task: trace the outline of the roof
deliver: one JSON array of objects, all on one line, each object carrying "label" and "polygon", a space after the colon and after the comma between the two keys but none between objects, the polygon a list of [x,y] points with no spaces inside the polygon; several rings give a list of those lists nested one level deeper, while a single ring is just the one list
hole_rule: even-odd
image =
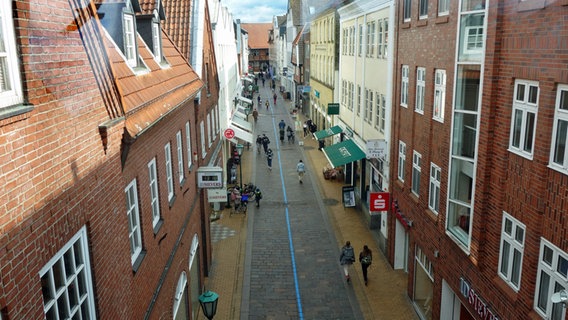
[{"label": "roof", "polygon": [[170,66],[165,68],[160,67],[140,37],[138,37],[138,53],[149,70],[147,74],[137,75],[130,68],[110,39],[105,38],[105,43],[108,49],[108,55],[115,80],[122,97],[123,106],[126,117],[125,127],[132,138],[138,135],[168,113],[185,103],[192,100],[202,87],[203,83],[195,72],[164,32],[162,32],[162,43],[163,55]]},{"label": "roof", "polygon": [[269,42],[268,44],[269,37],[269,31],[273,29],[272,23],[242,23],[240,28],[245,29],[248,33],[248,44],[251,49],[269,49]]}]

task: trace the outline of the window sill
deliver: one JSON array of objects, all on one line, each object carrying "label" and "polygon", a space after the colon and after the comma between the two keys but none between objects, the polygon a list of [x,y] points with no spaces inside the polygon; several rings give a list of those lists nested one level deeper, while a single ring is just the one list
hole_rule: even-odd
[{"label": "window sill", "polygon": [[168,204],[170,209],[172,208],[174,203],[175,203],[176,198],[175,194],[169,199]]},{"label": "window sill", "polygon": [[0,108],[0,120],[16,117],[18,118],[13,121],[18,121],[28,117],[26,116],[22,117],[18,117],[19,116],[23,115],[30,112],[34,109],[34,105],[28,104],[19,104],[15,105],[3,108]]},{"label": "window sill", "polygon": [[146,255],[146,251],[144,250],[142,250],[136,259],[133,265],[132,266],[133,273],[136,273],[139,269]]},{"label": "window sill", "polygon": [[401,24],[400,27],[402,29],[407,29],[411,27],[411,23],[409,22],[405,22]]},{"label": "window sill", "polygon": [[449,21],[449,16],[439,16],[435,21],[436,24],[441,24],[450,22]]},{"label": "window sill", "polygon": [[156,236],[161,228],[164,222],[164,220],[163,219],[159,219],[159,221],[155,224],[157,225],[153,226],[153,230],[154,236]]},{"label": "window sill", "polygon": [[422,19],[418,20],[416,26],[419,27],[427,26],[428,25],[428,21],[427,18],[420,18]]},{"label": "window sill", "polygon": [[[518,4],[517,8],[517,12],[531,11],[533,10],[544,9],[546,5],[546,1],[544,0],[532,0],[530,1],[520,1]],[[561,4],[566,6],[566,2],[568,2],[568,1],[564,1],[565,2]]]}]

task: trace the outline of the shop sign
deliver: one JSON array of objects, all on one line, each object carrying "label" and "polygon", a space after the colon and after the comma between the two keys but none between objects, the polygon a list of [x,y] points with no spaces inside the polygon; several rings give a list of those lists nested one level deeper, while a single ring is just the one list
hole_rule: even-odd
[{"label": "shop sign", "polygon": [[354,186],[343,186],[342,189],[344,207],[355,207],[356,203],[355,202],[355,191]]},{"label": "shop sign", "polygon": [[227,193],[225,189],[208,189],[207,192],[208,203],[219,202],[226,202],[227,200]]},{"label": "shop sign", "polygon": [[330,115],[338,115],[339,113],[339,103],[328,103],[328,107],[327,114]]},{"label": "shop sign", "polygon": [[222,168],[218,167],[200,167],[197,171],[197,178],[198,188],[221,188],[223,185],[222,172]]},{"label": "shop sign", "polygon": [[373,212],[376,211],[384,211],[388,210],[389,200],[389,193],[387,192],[371,192],[370,195],[370,199],[369,204],[370,206],[369,211]]},{"label": "shop sign", "polygon": [[481,319],[486,320],[499,320],[498,316],[493,313],[493,312],[481,298],[474,290],[471,286],[464,278],[460,278],[460,290],[461,294],[465,297],[468,303],[473,307],[475,311]]},{"label": "shop sign", "polygon": [[386,141],[383,139],[375,139],[373,140],[368,140],[366,144],[366,151],[367,157],[368,159],[373,158],[380,159],[384,159],[385,157],[387,145]]}]

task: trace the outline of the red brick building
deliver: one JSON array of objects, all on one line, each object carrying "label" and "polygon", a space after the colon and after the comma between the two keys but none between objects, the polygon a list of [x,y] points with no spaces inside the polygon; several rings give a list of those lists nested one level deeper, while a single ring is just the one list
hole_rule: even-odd
[{"label": "red brick building", "polygon": [[418,313],[427,319],[566,319],[566,309],[550,299],[555,293],[568,289],[568,222],[565,218],[568,189],[568,154],[565,147],[568,134],[568,73],[565,63],[568,53],[565,41],[567,7],[564,2],[508,1],[398,1],[396,74],[393,110],[392,189],[393,206],[389,229],[390,238],[388,255],[393,267],[408,270],[408,292]]},{"label": "red brick building", "polygon": [[[0,3],[2,40],[7,53],[3,60],[0,112],[0,273],[3,284],[0,288],[1,319],[80,318],[133,319],[169,317],[184,319],[195,317],[199,308],[197,300],[211,255],[208,231],[210,209],[196,183],[196,168],[213,158],[217,139],[207,133],[218,127],[213,104],[199,97],[208,96],[215,102],[215,75],[203,81],[162,29],[165,9],[156,1],[51,1],[48,5],[31,0]],[[205,134],[207,150],[203,151],[200,142]],[[208,124],[203,130],[198,129],[203,122]],[[199,32],[210,32],[207,26]]]}]

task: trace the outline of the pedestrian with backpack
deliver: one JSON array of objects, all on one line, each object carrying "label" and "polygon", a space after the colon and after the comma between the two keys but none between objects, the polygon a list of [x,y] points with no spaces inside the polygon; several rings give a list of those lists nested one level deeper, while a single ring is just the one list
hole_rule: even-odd
[{"label": "pedestrian with backpack", "polygon": [[256,207],[259,207],[260,203],[260,201],[262,198],[262,194],[261,190],[257,187],[255,191],[255,197]]},{"label": "pedestrian with backpack", "polygon": [[345,278],[347,282],[350,282],[349,268],[355,261],[354,249],[351,245],[350,241],[346,241],[346,245],[342,247],[341,252],[340,259],[340,263],[343,267]]},{"label": "pedestrian with backpack", "polygon": [[297,171],[300,185],[301,184],[303,183],[303,178],[305,171],[305,165],[302,160],[299,160],[298,164],[297,165]]},{"label": "pedestrian with backpack", "polygon": [[369,246],[365,245],[364,244],[363,251],[360,252],[359,257],[359,261],[361,264],[363,276],[364,278],[365,285],[366,287],[368,283],[368,279],[367,272],[369,267],[372,263],[372,251],[367,247]]}]

